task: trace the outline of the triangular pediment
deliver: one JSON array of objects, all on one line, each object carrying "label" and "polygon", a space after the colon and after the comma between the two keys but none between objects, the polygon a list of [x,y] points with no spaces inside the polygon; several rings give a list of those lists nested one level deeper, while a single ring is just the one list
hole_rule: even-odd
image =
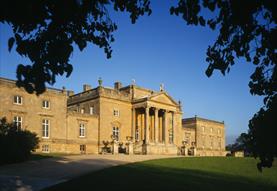
[{"label": "triangular pediment", "polygon": [[174,105],[178,105],[177,104],[170,96],[165,93],[159,93],[159,94],[151,96],[149,100],[158,102],[166,104]]}]

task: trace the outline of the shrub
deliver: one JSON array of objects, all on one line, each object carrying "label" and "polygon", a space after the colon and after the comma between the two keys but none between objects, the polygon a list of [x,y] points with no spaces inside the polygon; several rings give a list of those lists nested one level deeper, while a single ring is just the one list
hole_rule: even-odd
[{"label": "shrub", "polygon": [[4,164],[8,163],[19,162],[26,160],[30,157],[31,153],[34,149],[38,147],[39,140],[36,134],[31,132],[27,130],[23,130],[19,129],[12,123],[7,123],[7,122],[6,118],[2,118],[1,120],[0,118],[0,149],[1,155],[0,160],[0,164]]}]

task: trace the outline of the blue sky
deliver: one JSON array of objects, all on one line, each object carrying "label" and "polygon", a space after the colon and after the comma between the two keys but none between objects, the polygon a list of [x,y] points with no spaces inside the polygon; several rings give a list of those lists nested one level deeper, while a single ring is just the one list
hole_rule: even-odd
[{"label": "blue sky", "polygon": [[[183,107],[183,117],[191,117],[195,115],[202,117],[221,121],[225,120],[226,130],[226,134],[228,138],[236,136],[243,132],[247,131],[249,119],[254,115],[262,105],[262,98],[257,96],[250,95],[248,84],[251,74],[254,70],[254,66],[239,59],[231,69],[230,73],[224,76],[216,70],[210,79],[204,74],[207,67],[205,60],[207,47],[213,43],[218,33],[207,28],[187,26],[181,18],[169,15],[170,1],[153,1],[152,9],[154,10],[150,17],[145,16],[139,19],[135,25],[131,24],[130,20],[128,15],[123,13],[111,13],[111,17],[118,24],[118,29],[114,34],[116,40],[112,45],[113,50],[112,59],[107,59],[102,49],[100,49],[93,45],[89,45],[82,53],[76,47],[70,61],[74,67],[73,72],[69,78],[61,77],[57,77],[57,83],[53,86],[59,88],[63,86],[76,92],[81,92],[83,84],[88,83],[96,88],[98,78],[101,77],[105,86],[113,86],[114,81],[120,81],[125,85],[130,84],[132,79],[135,79],[137,85],[156,90],[159,90],[159,83],[164,83],[166,91],[177,100],[181,100]],[[8,49],[8,38],[12,35],[10,26],[0,24],[0,76],[13,79],[16,78],[16,67],[18,63],[29,64],[29,60],[21,57],[17,55],[14,49],[9,54]]]}]

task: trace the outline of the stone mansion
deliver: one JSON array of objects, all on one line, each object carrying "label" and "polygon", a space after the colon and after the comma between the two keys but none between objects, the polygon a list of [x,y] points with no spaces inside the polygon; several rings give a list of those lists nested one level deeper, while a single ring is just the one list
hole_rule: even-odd
[{"label": "stone mansion", "polygon": [[159,91],[155,91],[140,87],[134,84],[126,86],[122,86],[121,82],[115,82],[113,88],[103,87],[101,78],[98,80],[99,86],[93,89],[90,85],[83,85],[83,92],[75,94],[71,91],[64,89],[47,88],[46,92],[41,95],[29,94],[23,89],[16,86],[15,81],[8,79],[0,78],[0,117],[6,117],[9,122],[14,122],[18,128],[29,130],[36,133],[40,140],[39,147],[36,152],[89,153],[99,154],[110,153],[115,154],[119,153],[134,154],[170,154],[175,155],[179,154],[201,156],[225,156],[225,136],[224,123],[197,117],[182,119],[182,110],[180,102],[176,102],[161,86]]}]

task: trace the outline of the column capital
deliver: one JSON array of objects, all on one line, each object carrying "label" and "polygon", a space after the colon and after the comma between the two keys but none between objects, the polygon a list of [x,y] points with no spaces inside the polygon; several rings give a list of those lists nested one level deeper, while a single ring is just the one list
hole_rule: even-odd
[{"label": "column capital", "polygon": [[160,109],[161,108],[153,107],[154,109],[154,111],[159,111]]},{"label": "column capital", "polygon": [[151,107],[145,107],[145,111],[148,112],[149,112],[150,108]]}]

